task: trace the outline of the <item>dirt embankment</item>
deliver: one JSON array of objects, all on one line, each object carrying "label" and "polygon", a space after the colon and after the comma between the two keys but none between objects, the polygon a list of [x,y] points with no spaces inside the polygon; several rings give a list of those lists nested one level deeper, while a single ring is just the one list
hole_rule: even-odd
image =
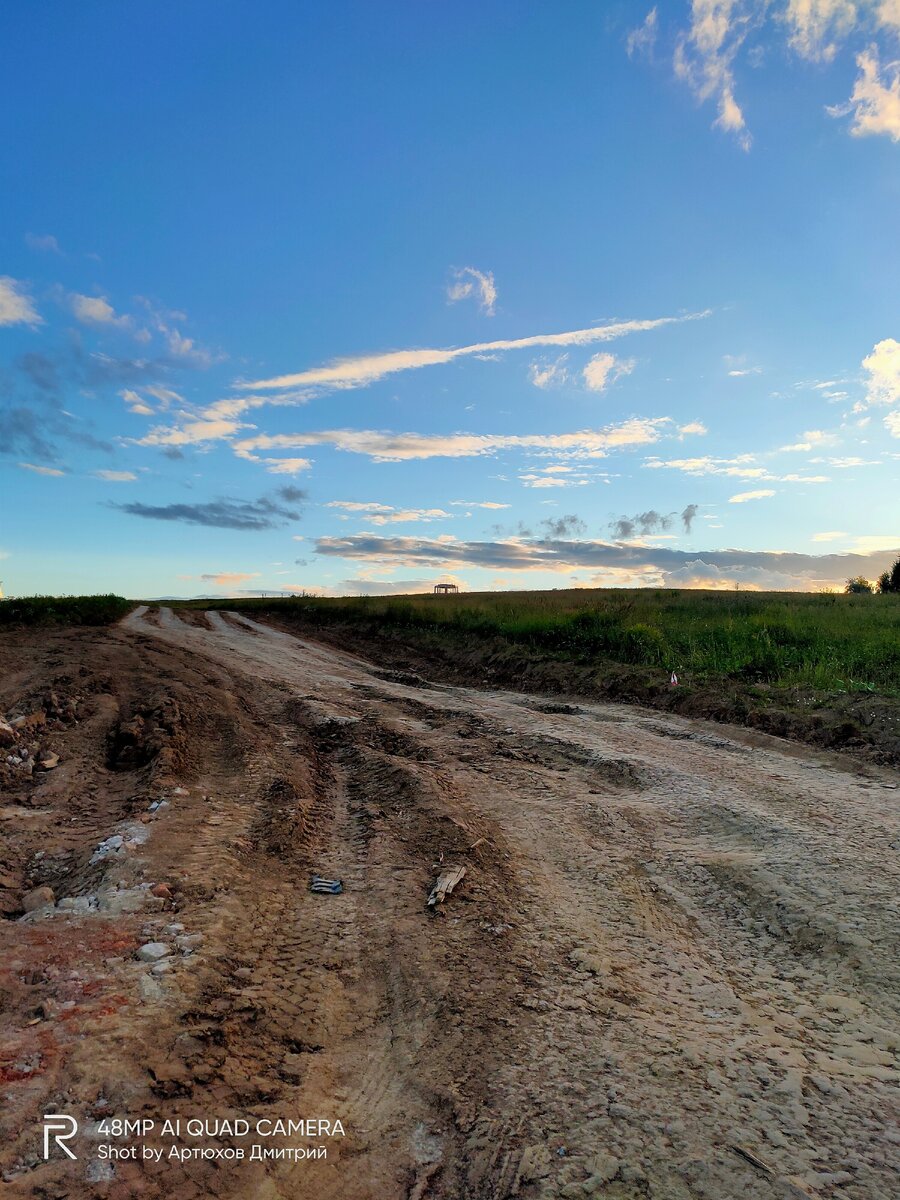
[{"label": "dirt embankment", "polygon": [[270,614],[260,619],[275,627],[372,657],[389,659],[396,668],[452,684],[506,688],[593,700],[614,700],[686,716],[741,726],[823,748],[845,751],[888,765],[900,766],[900,698],[864,692],[856,693],[819,692],[809,688],[748,685],[739,681],[695,679],[688,673],[681,674],[677,688],[670,686],[668,672],[606,661],[592,664],[568,661],[525,650],[500,639],[460,638],[417,630],[404,631],[352,623],[311,627]]}]

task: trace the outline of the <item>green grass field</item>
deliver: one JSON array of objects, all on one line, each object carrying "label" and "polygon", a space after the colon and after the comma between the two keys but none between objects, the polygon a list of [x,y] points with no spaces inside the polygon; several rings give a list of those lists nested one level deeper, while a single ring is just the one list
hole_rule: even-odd
[{"label": "green grass field", "polygon": [[468,593],[446,598],[428,595],[384,598],[323,599],[303,597],[191,602],[191,607],[230,609],[300,620],[309,627],[348,623],[373,628],[428,632],[457,642],[498,638],[541,654],[583,662],[605,660],[677,671],[697,680],[717,678],[753,683],[806,686],[829,691],[875,691],[900,695],[900,596],[736,592],[573,589],[569,590],[509,593]]}]

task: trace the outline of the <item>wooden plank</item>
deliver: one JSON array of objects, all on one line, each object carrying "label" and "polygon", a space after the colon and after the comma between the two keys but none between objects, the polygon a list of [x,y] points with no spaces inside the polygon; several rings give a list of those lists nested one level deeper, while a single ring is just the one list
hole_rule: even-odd
[{"label": "wooden plank", "polygon": [[440,874],[432,891],[428,898],[427,905],[433,909],[438,903],[443,903],[445,899],[465,876],[467,871],[465,866],[454,866]]}]

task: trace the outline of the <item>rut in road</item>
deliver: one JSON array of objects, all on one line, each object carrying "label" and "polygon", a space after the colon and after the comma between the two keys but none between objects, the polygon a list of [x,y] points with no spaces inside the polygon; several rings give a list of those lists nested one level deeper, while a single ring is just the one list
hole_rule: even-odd
[{"label": "rut in road", "polygon": [[[605,1197],[609,1200],[832,1196],[869,1200],[892,1196],[898,1148],[888,1135],[898,1111],[897,776],[752,734],[631,709],[436,685],[229,614],[180,613],[138,609],[109,637],[192,710],[183,782],[132,865],[143,876],[178,881],[178,919],[203,945],[168,975],[140,979],[142,1001],[111,1014],[90,1039],[71,1043],[56,1075],[70,1102],[89,1112],[99,1092],[134,1116],[340,1117],[348,1135],[329,1141],[327,1162],[118,1164],[103,1186],[108,1197],[172,1195],[175,1169],[179,1197],[483,1200]],[[10,1194],[85,1197],[99,1194],[88,1176],[78,1188],[49,1163],[14,1177]],[[438,870],[464,864],[468,873],[441,910],[429,915],[424,903]],[[340,896],[311,894],[313,872],[344,881]],[[137,917],[133,937],[153,938],[170,915]],[[123,1001],[135,984],[134,963],[115,969]]]}]

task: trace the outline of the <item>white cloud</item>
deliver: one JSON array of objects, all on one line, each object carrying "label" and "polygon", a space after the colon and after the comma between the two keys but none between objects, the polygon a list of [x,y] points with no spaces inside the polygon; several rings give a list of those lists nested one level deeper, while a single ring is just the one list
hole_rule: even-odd
[{"label": "white cloud", "polygon": [[784,18],[790,28],[789,44],[804,57],[816,61],[832,61],[837,50],[837,42],[842,39],[852,30],[858,19],[857,5],[850,0],[789,0]]},{"label": "white cloud", "polygon": [[[786,35],[790,46],[800,57],[817,62],[833,62],[841,44],[852,33],[866,32],[871,38],[881,29],[900,34],[900,0],[784,0],[780,5],[768,0],[691,0],[691,23],[677,38],[674,56],[675,75],[688,84],[701,102],[714,102],[719,112],[714,125],[734,134],[745,151],[752,143],[742,108],[735,96],[735,61],[750,33],[763,25],[770,16]],[[856,57],[861,72],[848,103],[826,109],[833,116],[854,115],[850,131],[856,136],[882,134],[900,141],[900,64],[895,62],[879,67],[879,47],[874,43]],[[758,65],[765,48],[755,44],[747,58],[752,65]],[[641,41],[626,43],[630,57]],[[640,38],[639,29],[631,37]]]},{"label": "white cloud", "polygon": [[648,13],[643,23],[629,33],[625,43],[628,55],[633,58],[637,55],[644,55],[651,56],[656,42],[658,27],[658,17],[657,8],[653,7]]},{"label": "white cloud", "polygon": [[326,503],[325,507],[334,508],[339,508],[351,512],[382,512],[386,513],[394,510],[391,506],[376,502],[336,501],[331,501]]},{"label": "white cloud", "polygon": [[763,489],[752,491],[743,492],[730,497],[729,502],[735,504],[771,497],[776,494],[774,490]]},{"label": "white cloud", "polygon": [[129,471],[121,471],[101,469],[93,472],[93,476],[99,479],[109,482],[131,482],[137,480],[137,475]]},{"label": "white cloud", "polygon": [[871,353],[863,360],[862,365],[869,377],[867,383],[867,400],[869,405],[894,405],[900,402],[900,342],[892,338],[887,338],[876,344]]},{"label": "white cloud", "polygon": [[264,462],[267,473],[293,475],[312,468],[312,460],[302,457],[273,458],[269,457],[257,461]]},{"label": "white cloud", "polygon": [[105,297],[92,297],[74,292],[69,298],[71,309],[77,320],[85,324],[107,326],[121,328],[130,328],[132,324],[131,318],[126,315],[118,315]]},{"label": "white cloud", "polygon": [[40,251],[61,254],[63,253],[55,236],[49,234],[45,235],[37,235],[30,233],[25,233],[25,241],[29,248]]},{"label": "white cloud", "polygon": [[812,536],[812,541],[821,543],[834,541],[843,539],[849,536],[845,531],[825,531],[817,533]]},{"label": "white cloud", "polygon": [[150,446],[173,446],[198,445],[208,442],[230,438],[248,426],[237,421],[220,418],[193,417],[189,414],[183,413],[183,425],[173,427],[157,426],[141,439],[131,439],[135,444]]},{"label": "white cloud", "polygon": [[532,384],[541,389],[561,386],[568,380],[568,369],[565,365],[568,355],[562,355],[555,360],[549,361],[532,362],[529,367],[529,377]]},{"label": "white cloud", "polygon": [[601,392],[618,378],[631,372],[635,365],[634,360],[625,360],[617,359],[612,353],[604,352],[593,356],[585,367],[582,373],[587,388],[592,391]]},{"label": "white cloud", "polygon": [[119,394],[128,406],[130,412],[140,415],[153,415],[154,409],[145,403],[141,395],[132,389],[123,389]]},{"label": "white cloud", "polygon": [[166,329],[165,333],[166,341],[169,351],[173,356],[187,361],[196,367],[207,367],[211,365],[217,360],[216,356],[206,349],[197,345],[194,339],[182,336],[177,329]]},{"label": "white cloud", "polygon": [[365,386],[399,372],[448,363],[459,358],[543,346],[572,346],[612,340],[633,333],[651,330],[672,324],[704,318],[710,314],[708,310],[682,316],[613,322],[609,324],[555,334],[536,335],[524,338],[499,340],[446,349],[410,349],[380,353],[341,360],[292,374],[234,385],[240,390],[278,390],[297,387],[353,388]]},{"label": "white cloud", "polygon": [[884,424],[888,431],[893,437],[900,438],[900,411],[889,413],[884,419]]},{"label": "white cloud", "polygon": [[583,476],[583,469],[577,469],[569,465],[557,464],[551,464],[540,468],[536,471],[520,474],[518,478],[525,487],[543,489],[587,486],[591,481]]},{"label": "white cloud", "polygon": [[386,524],[420,522],[430,522],[436,520],[454,519],[454,515],[438,508],[425,509],[416,509],[394,510],[387,513],[380,512],[371,514],[366,517],[367,523],[381,526]]},{"label": "white cloud", "polygon": [[867,535],[854,538],[853,548],[854,552],[869,554],[884,551],[893,551],[900,547],[900,532],[889,535]]},{"label": "white cloud", "polygon": [[644,462],[644,467],[652,469],[676,469],[695,477],[715,475],[737,478],[784,482],[813,483],[828,483],[830,478],[824,476],[778,475],[771,473],[767,468],[757,465],[754,455],[746,454],[730,459],[718,459],[707,456],[670,460],[661,460],[655,457],[649,459]]},{"label": "white cloud", "polygon": [[67,473],[59,469],[23,462],[18,462],[19,467],[44,476],[55,477],[61,477]]},{"label": "white cloud", "polygon": [[[380,462],[394,462],[441,457],[450,458],[479,457],[507,449],[550,451],[583,458],[604,457],[609,450],[619,447],[645,445],[658,441],[663,430],[670,422],[669,418],[631,418],[619,424],[596,430],[583,430],[571,433],[542,435],[426,434],[344,429],[279,435],[257,435],[234,442],[235,453],[244,458],[259,450],[304,448],[313,445],[330,445],[339,450],[366,455]],[[179,430],[154,431],[138,444],[187,444],[189,440],[207,440],[210,435],[205,427],[215,422],[195,421],[193,433],[189,425]],[[236,426],[235,422],[218,422],[222,425]]]},{"label": "white cloud", "polygon": [[25,290],[23,284],[8,276],[0,276],[0,326],[19,324],[27,324],[33,326],[41,324],[42,320]]},{"label": "white cloud", "polygon": [[[821,430],[807,430],[802,435],[802,441],[780,447],[775,453],[802,452],[809,452],[816,448],[834,444],[838,439],[835,434]],[[815,461],[824,461],[820,459]]]},{"label": "white cloud", "polygon": [[852,115],[851,134],[856,137],[879,135],[886,135],[896,142],[900,140],[900,66],[897,62],[886,64],[882,75],[877,46],[870,46],[868,50],[859,54],[856,61],[861,73],[855,83],[850,99],[844,105],[830,106],[826,109],[830,115],[836,117]]},{"label": "white cloud", "polygon": [[690,29],[678,38],[674,60],[675,74],[689,85],[701,101],[714,100],[719,114],[714,124],[735,135],[743,149],[749,149],[751,140],[742,111],[734,96],[733,61],[747,33],[748,17],[740,0],[692,0],[692,13]]},{"label": "white cloud", "polygon": [[493,510],[507,509],[512,506],[507,503],[502,503],[486,501],[479,502],[463,501],[451,501],[451,506],[458,506],[470,508],[479,508]]},{"label": "white cloud", "polygon": [[172,389],[156,384],[145,384],[143,389],[146,393],[159,400],[163,409],[167,408],[170,404],[183,401],[183,397]]},{"label": "white cloud", "polygon": [[728,376],[737,378],[761,374],[762,368],[758,367],[740,368],[732,369],[728,371]]},{"label": "white cloud", "polygon": [[448,300],[452,303],[468,298],[476,298],[483,312],[490,316],[494,316],[497,297],[497,290],[492,272],[481,272],[472,266],[454,270],[454,282],[447,286]]},{"label": "white cloud", "polygon": [[679,435],[682,440],[685,436],[696,435],[704,435],[708,433],[707,427],[701,422],[695,421],[678,427],[678,431]]}]

